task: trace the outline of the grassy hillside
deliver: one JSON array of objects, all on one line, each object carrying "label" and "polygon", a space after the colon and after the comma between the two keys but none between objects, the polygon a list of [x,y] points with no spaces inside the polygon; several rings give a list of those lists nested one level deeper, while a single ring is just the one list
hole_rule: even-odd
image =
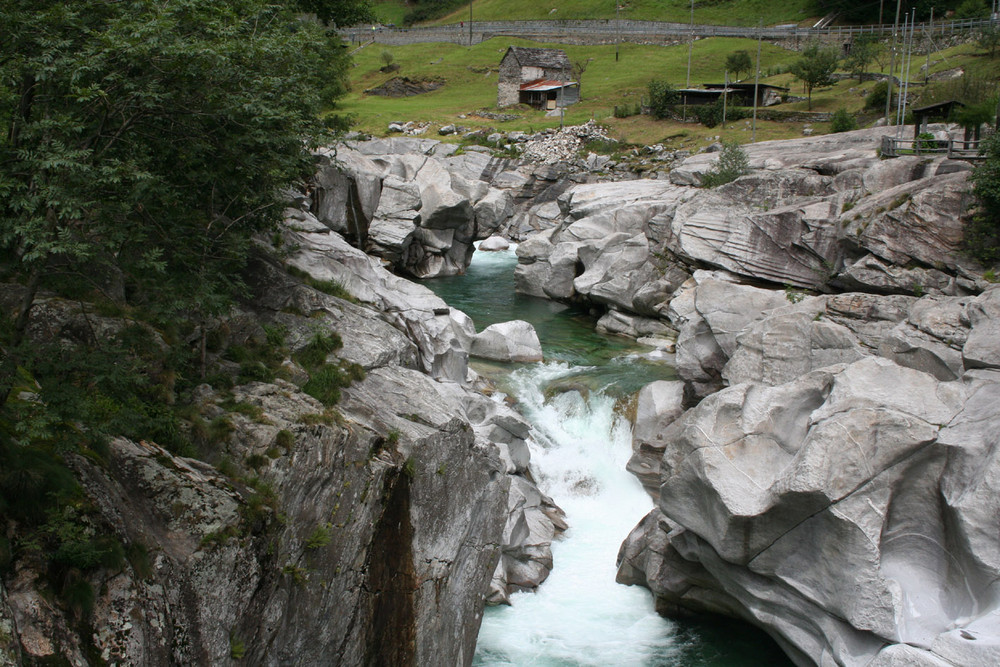
[{"label": "grassy hillside", "polygon": [[[515,130],[532,131],[559,125],[559,119],[531,109],[517,108],[518,120],[503,122],[476,117],[473,112],[483,109],[495,111],[498,64],[508,45],[539,46],[526,40],[495,39],[470,47],[448,44],[424,44],[402,47],[370,46],[356,53],[351,77],[353,89],[338,109],[356,115],[357,129],[383,136],[390,121],[420,121],[442,125],[451,123],[470,128],[491,127],[507,131]],[[649,80],[660,77],[680,87],[685,84],[688,50],[686,45],[670,47],[621,44],[619,61],[615,61],[615,46],[584,46],[546,45],[565,49],[572,62],[588,62],[582,81],[582,101],[566,110],[565,123],[578,124],[593,118],[611,127],[621,140],[640,145],[661,142],[677,146],[706,141],[717,136],[749,142],[748,121],[741,120],[723,127],[707,128],[695,124],[658,121],[644,115],[620,119],[612,118],[615,105],[635,104],[646,92]],[[755,53],[755,41],[715,37],[694,42],[691,85],[722,81],[726,55],[739,48]],[[1000,72],[1000,58],[988,59],[973,45],[963,45],[932,54],[930,73],[958,68],[996,82]],[[813,111],[833,111],[841,107],[856,113],[864,107],[864,97],[874,84],[848,80],[813,92]],[[434,92],[407,98],[385,98],[364,93],[395,76],[443,81],[444,85]],[[764,43],[761,62],[762,71],[784,72],[800,54]],[[801,136],[803,123],[759,123],[757,140]],[[933,83],[926,88],[914,82],[910,91],[923,102],[939,99],[947,92],[948,83]],[[778,73],[761,81],[790,87],[792,95],[803,94],[799,83],[788,73]],[[381,73],[383,51],[390,52],[401,70],[393,73]],[[779,109],[805,111],[806,101],[781,104]],[[914,59],[912,81],[918,80],[917,68],[927,61]],[[825,124],[812,123],[815,131],[825,131]]]},{"label": "grassy hillside", "polygon": [[[606,0],[476,0],[473,4],[473,15],[476,20],[586,19],[615,19],[615,2]],[[695,2],[694,18],[696,23],[724,25],[756,25],[760,19],[767,25],[782,23],[797,23],[817,15],[812,0],[787,0],[780,2],[765,0],[720,0],[716,2]],[[625,0],[621,5],[620,18],[624,19],[686,22],[690,20],[691,3],[687,0]],[[463,9],[446,18],[444,23],[468,19],[468,5]]]},{"label": "grassy hillside", "polygon": [[[724,25],[756,25],[760,19],[767,25],[804,22],[816,18],[819,13],[814,7],[812,0],[787,0],[783,3],[766,0],[719,0],[712,2],[701,0],[695,3],[694,17],[697,23]],[[615,2],[608,0],[480,0],[473,0],[472,12],[474,20],[604,19],[615,19]],[[622,0],[620,14],[623,19],[689,22],[691,5],[689,0]],[[377,1],[373,3],[376,15],[382,22],[400,25],[409,7],[403,0]],[[455,23],[469,19],[469,6],[467,2],[458,9],[435,23]]]}]

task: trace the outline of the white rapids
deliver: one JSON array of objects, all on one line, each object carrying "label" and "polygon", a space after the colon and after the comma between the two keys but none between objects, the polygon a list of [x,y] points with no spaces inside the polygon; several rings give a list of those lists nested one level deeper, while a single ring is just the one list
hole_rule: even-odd
[{"label": "white rapids", "polygon": [[676,664],[683,650],[675,634],[673,624],[656,613],[648,590],[615,584],[617,550],[625,536],[652,507],[651,499],[624,466],[631,454],[631,431],[629,422],[614,412],[614,400],[600,391],[566,391],[545,400],[545,386],[554,380],[580,374],[581,369],[560,362],[521,368],[510,377],[511,390],[536,432],[532,446],[532,468],[540,487],[566,512],[569,531],[552,545],[555,566],[550,576],[536,592],[512,595],[512,606],[489,608],[483,619],[474,666],[653,665]]}]

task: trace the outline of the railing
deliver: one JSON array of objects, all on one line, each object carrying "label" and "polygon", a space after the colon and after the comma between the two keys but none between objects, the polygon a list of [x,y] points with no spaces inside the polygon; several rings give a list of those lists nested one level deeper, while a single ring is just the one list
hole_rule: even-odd
[{"label": "railing", "polygon": [[881,156],[893,158],[908,155],[942,155],[952,159],[973,160],[984,159],[978,152],[982,140],[962,140],[950,138],[946,140],[928,139],[905,139],[883,136],[881,147]]},{"label": "railing", "polygon": [[[709,36],[755,38],[759,35],[768,40],[831,38],[846,40],[862,34],[892,34],[893,24],[853,26],[801,27],[793,24],[764,27],[701,25],[665,22],[605,19],[600,20],[481,21],[459,24],[414,28],[401,28],[365,25],[341,29],[342,37],[354,41],[374,39],[388,43],[409,42],[449,42],[468,43],[470,38],[480,41],[496,36],[541,37],[545,38],[598,36],[620,38],[625,41],[638,36],[672,37]],[[966,32],[998,23],[995,18],[925,22],[916,25],[916,31],[929,35],[946,35]]]}]

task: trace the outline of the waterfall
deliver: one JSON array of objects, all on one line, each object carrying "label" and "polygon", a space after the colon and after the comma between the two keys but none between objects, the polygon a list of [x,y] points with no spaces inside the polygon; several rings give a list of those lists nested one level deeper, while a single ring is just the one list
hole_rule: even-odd
[{"label": "waterfall", "polygon": [[547,581],[535,592],[512,595],[512,606],[492,608],[485,614],[474,665],[624,665],[675,664],[681,650],[671,623],[656,614],[650,594],[645,590],[615,584],[615,564],[618,547],[626,534],[653,506],[637,480],[624,469],[631,452],[631,431],[629,423],[614,411],[614,399],[602,390],[570,389],[546,399],[546,389],[555,381],[586,375],[589,369],[561,363],[547,363],[519,369],[509,377],[509,389],[518,399],[520,408],[535,429],[531,463],[541,489],[566,511],[569,528],[563,539],[552,544],[555,567]]}]

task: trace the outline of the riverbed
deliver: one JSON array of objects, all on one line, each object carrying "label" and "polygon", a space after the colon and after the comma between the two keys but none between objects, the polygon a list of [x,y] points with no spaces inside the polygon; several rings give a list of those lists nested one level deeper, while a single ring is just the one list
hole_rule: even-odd
[{"label": "riverbed", "polygon": [[487,608],[482,624],[474,664],[481,667],[507,665],[569,666],[574,665],[632,665],[690,667],[743,667],[791,664],[765,633],[735,621],[697,623],[670,621],[656,613],[648,590],[615,584],[616,556],[623,538],[652,507],[652,501],[625,466],[631,453],[631,426],[626,416],[636,391],[653,380],[677,378],[669,356],[627,340],[596,334],[591,312],[515,293],[513,273],[517,260],[513,249],[499,252],[477,252],[466,275],[430,280],[424,283],[452,306],[469,314],[480,331],[493,323],[514,319],[528,320],[536,327],[545,355],[545,363],[519,365],[472,363],[474,370],[491,378],[501,390],[516,399],[518,408],[533,426],[531,468],[540,489],[565,511],[569,530],[552,545],[555,568],[537,592],[512,594],[510,606]]}]

